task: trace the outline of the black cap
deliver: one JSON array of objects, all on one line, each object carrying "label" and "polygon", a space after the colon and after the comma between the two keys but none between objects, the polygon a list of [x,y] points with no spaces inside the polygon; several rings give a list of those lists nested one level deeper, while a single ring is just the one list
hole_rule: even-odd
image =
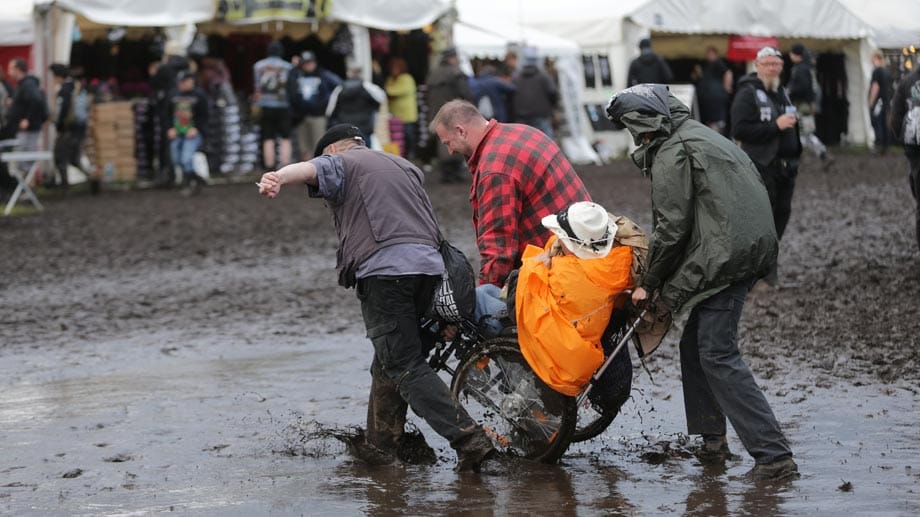
[{"label": "black cap", "polygon": [[194,79],[195,75],[192,71],[188,70],[181,70],[177,75],[177,81],[179,82],[183,81],[187,79]]},{"label": "black cap", "polygon": [[302,52],[300,56],[303,63],[304,62],[311,62],[316,61],[316,57],[314,52],[307,50]]},{"label": "black cap", "polygon": [[791,48],[790,52],[798,56],[803,56],[806,50],[804,45],[801,43],[795,43]]},{"label": "black cap", "polygon": [[448,47],[441,52],[441,56],[440,56],[442,60],[445,60],[452,57],[456,57],[457,56],[457,52],[456,48],[452,47]]},{"label": "black cap", "polygon": [[324,149],[329,145],[342,140],[349,139],[360,139],[360,143],[364,146],[364,136],[359,128],[351,124],[339,124],[329,128],[323,135],[318,142],[314,151],[314,156],[318,156],[322,155]]},{"label": "black cap", "polygon": [[639,45],[638,45],[640,49],[644,49],[651,48],[652,44],[650,39],[648,38],[644,38],[640,40]]},{"label": "black cap", "polygon": [[65,78],[70,76],[70,69],[68,65],[61,63],[55,63],[50,65],[49,69],[55,77],[60,77]]}]

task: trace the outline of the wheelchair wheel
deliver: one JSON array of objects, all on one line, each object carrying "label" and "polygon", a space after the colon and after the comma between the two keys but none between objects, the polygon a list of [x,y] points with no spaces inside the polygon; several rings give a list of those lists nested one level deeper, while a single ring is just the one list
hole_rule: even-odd
[{"label": "wheelchair wheel", "polygon": [[571,439],[572,443],[586,441],[592,439],[600,434],[608,428],[618,414],[618,409],[613,410],[593,404],[590,400],[586,399],[577,409],[577,422]]},{"label": "wheelchair wheel", "polygon": [[[624,346],[610,364],[605,372],[595,384],[586,400],[578,407],[577,421],[571,442],[580,442],[594,438],[606,430],[618,414],[620,408],[630,396],[632,381],[633,368],[628,346]],[[603,343],[606,353],[611,353],[623,335],[621,331],[605,338]]]},{"label": "wheelchair wheel", "polygon": [[543,463],[554,463],[562,456],[570,442],[576,419],[575,399],[561,394],[547,386],[534,374],[521,353],[516,340],[499,337],[484,342],[481,348],[460,365],[452,381],[452,392],[474,420],[481,424],[499,450]]}]

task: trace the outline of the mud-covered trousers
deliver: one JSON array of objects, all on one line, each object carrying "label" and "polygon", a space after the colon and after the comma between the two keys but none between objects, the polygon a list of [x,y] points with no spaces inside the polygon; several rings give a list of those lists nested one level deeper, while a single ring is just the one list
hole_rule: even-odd
[{"label": "mud-covered trousers", "polygon": [[680,342],[680,354],[685,408],[689,434],[726,434],[726,416],[746,449],[759,465],[793,454],[767,401],[741,356],[737,343],[738,326],[745,298],[752,284],[752,280],[744,280],[731,285],[722,291],[704,300],[692,309]]},{"label": "mud-covered trousers", "polygon": [[439,276],[409,275],[405,276],[374,276],[358,279],[357,294],[360,301],[368,338],[372,341],[375,353],[371,368],[372,381],[368,409],[367,442],[389,453],[396,450],[406,422],[407,406],[426,421],[433,430],[448,440],[454,448],[461,449],[475,435],[484,433],[453,396],[444,382],[429,366],[426,359],[427,352],[419,333],[419,319],[431,304],[435,287],[441,280]]}]

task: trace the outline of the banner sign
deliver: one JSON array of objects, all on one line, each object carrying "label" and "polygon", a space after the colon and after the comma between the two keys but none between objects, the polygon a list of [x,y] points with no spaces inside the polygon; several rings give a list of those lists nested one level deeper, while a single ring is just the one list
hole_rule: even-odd
[{"label": "banner sign", "polygon": [[269,20],[298,20],[323,18],[329,14],[332,0],[219,0],[217,14],[217,20],[235,23],[254,23]]},{"label": "banner sign", "polygon": [[755,59],[758,51],[765,46],[770,46],[778,49],[778,40],[774,37],[765,37],[751,36],[731,35],[728,41],[728,49],[726,53],[726,59],[733,61],[751,61]]}]

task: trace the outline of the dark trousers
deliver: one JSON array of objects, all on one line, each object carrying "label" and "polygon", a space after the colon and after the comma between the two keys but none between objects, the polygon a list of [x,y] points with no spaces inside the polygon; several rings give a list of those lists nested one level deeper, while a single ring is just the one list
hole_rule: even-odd
[{"label": "dark trousers", "polygon": [[745,280],[734,284],[701,302],[692,309],[680,342],[680,355],[685,408],[689,434],[726,434],[726,416],[747,450],[759,465],[793,454],[767,401],[741,356],[737,341],[738,326],[744,303],[751,281]]},{"label": "dark trousers", "polygon": [[920,246],[920,146],[905,146],[905,154],[908,160],[909,166],[909,183],[911,191],[917,205],[914,214],[916,229],[916,235],[918,246]]},{"label": "dark trousers", "polygon": [[421,275],[402,276],[373,276],[357,280],[357,290],[368,337],[373,343],[375,354],[371,369],[372,381],[368,410],[367,441],[385,451],[394,452],[404,431],[407,410],[408,406],[456,448],[460,447],[474,435],[482,432],[454,397],[445,383],[429,366],[426,359],[428,350],[419,335],[419,319],[431,305],[433,292],[441,277]]},{"label": "dark trousers", "polygon": [[[798,169],[798,160],[781,160],[777,159],[765,167],[757,166],[766,187],[772,211],[776,231],[778,239],[782,238],[791,214],[791,206]],[[766,277],[769,283],[776,284],[778,280],[777,265],[776,263]]]},{"label": "dark trousers", "polygon": [[870,113],[870,119],[875,135],[875,147],[882,151],[886,150],[890,142],[890,132],[887,121],[888,119],[888,110],[887,105],[883,103],[882,107],[878,114]]},{"label": "dark trousers", "polygon": [[82,144],[86,133],[86,128],[81,129],[74,129],[59,132],[54,145],[53,153],[55,166],[60,176],[62,186],[68,187],[67,169],[69,164],[81,169],[80,162],[80,157],[82,148]]}]

